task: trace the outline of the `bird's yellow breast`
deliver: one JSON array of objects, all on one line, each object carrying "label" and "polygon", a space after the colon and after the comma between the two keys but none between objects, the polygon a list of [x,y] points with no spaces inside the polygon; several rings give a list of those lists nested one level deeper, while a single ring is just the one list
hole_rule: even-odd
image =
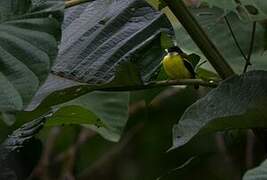
[{"label": "bird's yellow breast", "polygon": [[172,79],[181,79],[192,78],[192,76],[190,72],[187,69],[184,64],[183,59],[179,54],[167,54],[164,58],[162,62],[163,64],[164,69],[167,75]]}]

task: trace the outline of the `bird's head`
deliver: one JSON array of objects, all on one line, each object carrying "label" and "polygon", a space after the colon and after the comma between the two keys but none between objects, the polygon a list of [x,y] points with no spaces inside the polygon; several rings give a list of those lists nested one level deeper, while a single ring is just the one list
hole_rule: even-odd
[{"label": "bird's head", "polygon": [[177,46],[173,46],[165,50],[169,55],[178,55],[176,54],[180,55],[183,54],[183,51]]}]

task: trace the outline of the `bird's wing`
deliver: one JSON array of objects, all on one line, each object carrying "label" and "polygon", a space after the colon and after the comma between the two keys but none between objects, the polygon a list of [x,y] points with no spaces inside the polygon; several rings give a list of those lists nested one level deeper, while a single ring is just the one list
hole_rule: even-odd
[{"label": "bird's wing", "polygon": [[183,62],[188,71],[192,74],[192,78],[195,78],[195,73],[194,69],[192,65],[188,60],[184,59],[183,58]]}]

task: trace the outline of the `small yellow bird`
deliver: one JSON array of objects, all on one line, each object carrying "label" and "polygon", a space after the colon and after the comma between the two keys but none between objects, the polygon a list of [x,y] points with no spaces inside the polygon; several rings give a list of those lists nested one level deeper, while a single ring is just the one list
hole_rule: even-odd
[{"label": "small yellow bird", "polygon": [[[172,48],[167,49],[167,54],[163,59],[162,61],[164,69],[166,73],[170,79],[188,79],[195,78],[196,75],[193,67],[191,63],[186,59],[187,55],[178,47],[176,46],[170,47]],[[199,85],[195,85],[196,90],[198,86]]]}]

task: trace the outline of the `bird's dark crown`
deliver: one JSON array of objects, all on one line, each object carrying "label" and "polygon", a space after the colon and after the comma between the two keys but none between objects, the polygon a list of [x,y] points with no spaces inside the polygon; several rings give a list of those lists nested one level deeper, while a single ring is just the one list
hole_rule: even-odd
[{"label": "bird's dark crown", "polygon": [[183,51],[177,46],[173,46],[169,48],[168,47],[167,52],[170,53],[177,52],[179,54],[183,54]]}]

